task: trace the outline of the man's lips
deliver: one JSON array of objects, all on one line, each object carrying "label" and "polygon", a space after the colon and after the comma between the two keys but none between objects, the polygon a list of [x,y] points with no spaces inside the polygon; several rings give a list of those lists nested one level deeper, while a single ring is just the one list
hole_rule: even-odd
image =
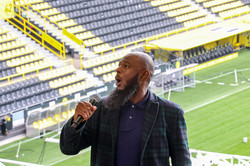
[{"label": "man's lips", "polygon": [[121,79],[117,74],[115,77],[116,82],[116,86],[119,87],[121,84]]}]

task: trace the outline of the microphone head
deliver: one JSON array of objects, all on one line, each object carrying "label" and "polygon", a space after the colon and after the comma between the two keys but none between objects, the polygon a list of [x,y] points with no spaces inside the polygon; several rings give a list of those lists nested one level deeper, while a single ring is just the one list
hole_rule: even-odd
[{"label": "microphone head", "polygon": [[98,103],[101,99],[101,98],[100,94],[94,94],[93,96],[92,94],[90,98],[93,99],[95,99]]},{"label": "microphone head", "polygon": [[90,98],[90,103],[93,105],[97,105],[95,104],[101,100],[101,96],[98,94],[93,94],[95,95],[91,95]]}]

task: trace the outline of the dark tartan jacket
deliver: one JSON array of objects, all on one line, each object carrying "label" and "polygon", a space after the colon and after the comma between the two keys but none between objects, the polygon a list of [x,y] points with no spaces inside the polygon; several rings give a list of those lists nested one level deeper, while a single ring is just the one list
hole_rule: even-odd
[{"label": "dark tartan jacket", "polygon": [[[141,147],[140,166],[169,166],[172,161],[172,166],[191,166],[191,162],[187,137],[186,125],[184,117],[184,113],[180,106],[174,103],[161,98],[150,92],[150,98],[147,104],[144,120],[141,142]],[[102,102],[97,103],[97,109],[90,119],[89,119],[76,129],[71,128],[72,118],[65,124],[62,130],[60,140],[60,146],[62,153],[69,155],[73,155],[78,153],[83,149],[91,146],[91,166],[114,166],[116,147],[119,125],[119,110],[109,110],[105,108]]]}]

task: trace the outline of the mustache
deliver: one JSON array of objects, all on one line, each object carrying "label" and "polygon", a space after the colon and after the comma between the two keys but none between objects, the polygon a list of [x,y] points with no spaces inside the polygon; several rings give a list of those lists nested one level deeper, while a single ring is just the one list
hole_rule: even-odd
[{"label": "mustache", "polygon": [[132,79],[127,82],[127,86],[123,89],[125,90],[120,90],[117,88],[116,88],[110,92],[110,94],[105,99],[103,102],[104,102],[105,107],[112,110],[113,109],[118,109],[122,106],[127,102],[128,102],[133,95],[138,91],[140,87],[138,82],[138,78],[139,74],[138,74],[132,78]]}]

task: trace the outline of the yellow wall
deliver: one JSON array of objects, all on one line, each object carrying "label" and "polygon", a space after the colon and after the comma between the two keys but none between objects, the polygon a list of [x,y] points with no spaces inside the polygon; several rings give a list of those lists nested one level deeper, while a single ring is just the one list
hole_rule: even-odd
[{"label": "yellow wall", "polygon": [[240,35],[239,38],[239,43],[244,46],[249,47],[250,47],[250,36],[242,35]]}]

